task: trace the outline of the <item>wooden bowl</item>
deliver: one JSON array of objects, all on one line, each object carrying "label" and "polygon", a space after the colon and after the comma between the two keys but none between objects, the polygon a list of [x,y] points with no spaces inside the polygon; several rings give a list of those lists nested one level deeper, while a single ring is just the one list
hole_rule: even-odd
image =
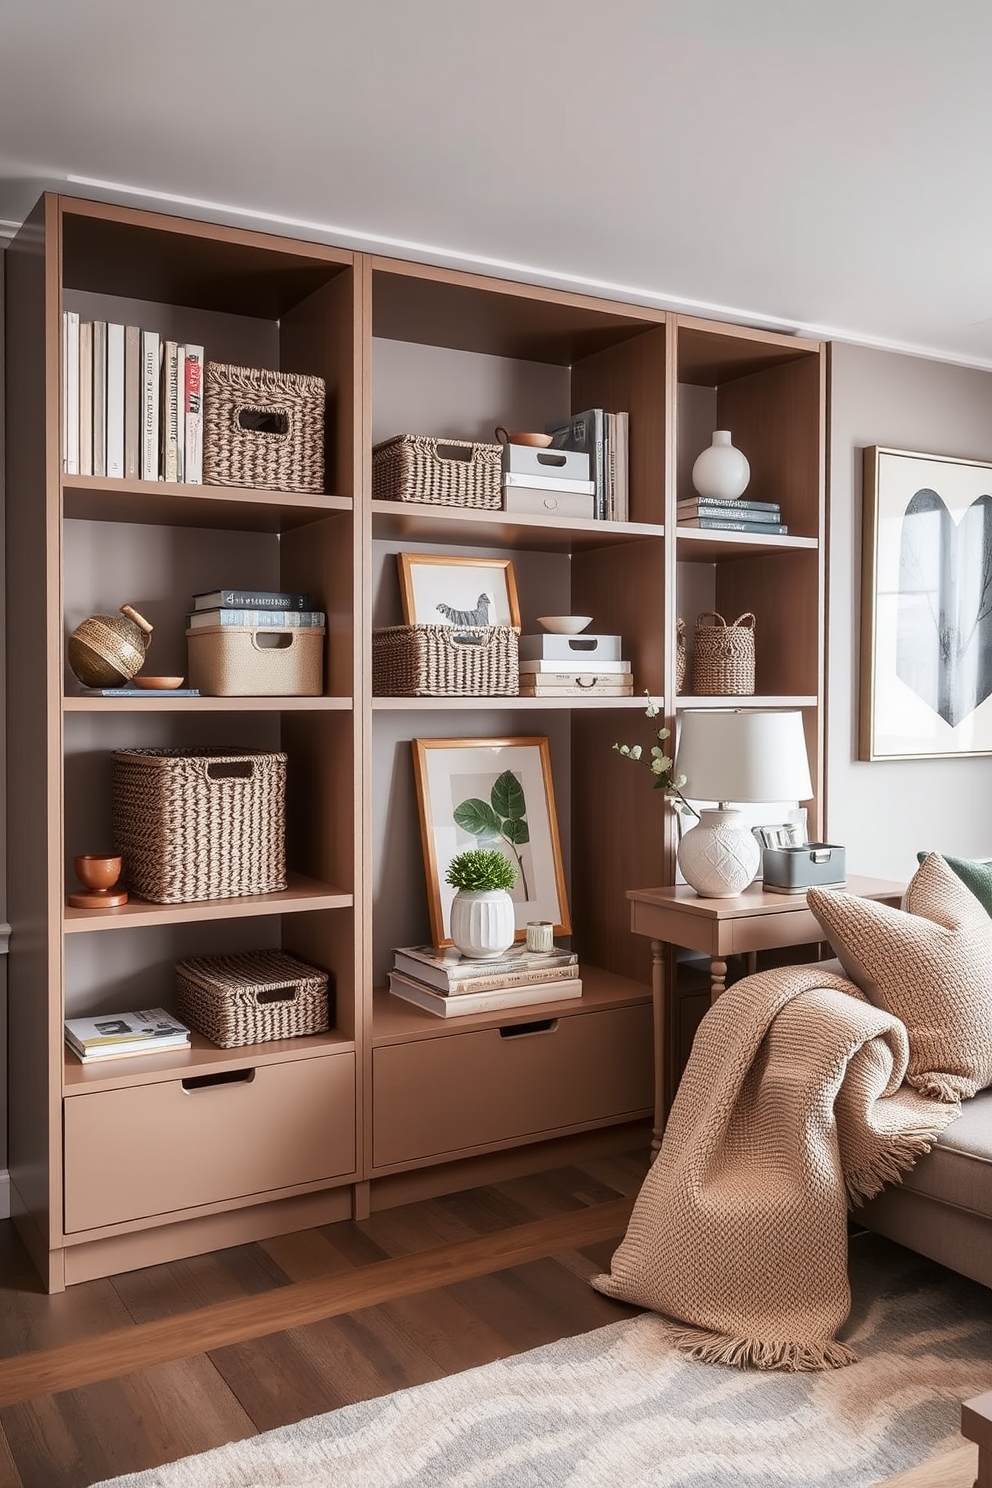
[{"label": "wooden bowl", "polygon": [[142,675],[133,677],[133,685],[143,688],[158,690],[174,690],[179,688],[184,680],[184,676],[156,676]]},{"label": "wooden bowl", "polygon": [[553,436],[545,433],[524,431],[512,432],[507,431],[504,426],[496,426],[495,437],[499,442],[538,448],[547,448],[551,445]]}]

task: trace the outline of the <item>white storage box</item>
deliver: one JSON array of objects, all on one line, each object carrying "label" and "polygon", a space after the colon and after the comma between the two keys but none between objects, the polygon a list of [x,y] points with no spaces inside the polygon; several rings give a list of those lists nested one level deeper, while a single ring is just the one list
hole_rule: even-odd
[{"label": "white storage box", "polygon": [[581,661],[583,665],[598,669],[600,662],[621,660],[621,637],[617,635],[547,633],[521,635],[519,639],[519,656],[521,661],[547,660],[565,662],[570,669]]},{"label": "white storage box", "polygon": [[537,448],[523,445],[504,444],[502,448],[502,470],[504,474],[532,475],[570,480],[590,481],[590,465],[589,456],[587,452]]},{"label": "white storage box", "polygon": [[204,695],[221,696],[319,696],[323,689],[323,650],[325,629],[321,627],[282,628],[275,630],[226,626],[209,626],[187,630],[189,683]]},{"label": "white storage box", "polygon": [[521,696],[587,696],[591,695],[614,696],[633,696],[633,683],[631,674],[573,674],[567,673],[545,674],[525,673],[520,676],[519,688]]},{"label": "white storage box", "polygon": [[508,512],[521,514],[548,515],[559,517],[592,519],[594,515],[594,495],[517,486],[506,486],[503,490],[503,509]]},{"label": "white storage box", "polygon": [[587,661],[574,657],[571,662],[560,660],[524,660],[519,663],[520,674],[541,674],[549,676],[567,674],[570,666],[575,670],[584,669],[588,666],[592,673],[600,676],[626,674],[631,671],[631,662],[624,660],[596,660],[591,667]]}]

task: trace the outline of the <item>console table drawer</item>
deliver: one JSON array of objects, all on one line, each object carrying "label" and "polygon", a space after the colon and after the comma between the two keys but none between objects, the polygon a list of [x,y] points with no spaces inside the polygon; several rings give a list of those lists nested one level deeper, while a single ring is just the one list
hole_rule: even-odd
[{"label": "console table drawer", "polygon": [[378,1168],[455,1154],[466,1149],[498,1146],[511,1141],[553,1135],[557,1130],[595,1125],[650,1111],[653,1095],[651,1006],[644,1004],[545,1019],[533,1033],[522,1013],[512,1025],[379,1047],[373,1053],[373,1162]]},{"label": "console table drawer", "polygon": [[65,1225],[67,1234],[315,1182],[355,1171],[355,1061],[352,1053],[254,1065],[246,1049],[246,1060],[219,1079],[179,1079],[77,1096],[65,1100]]}]

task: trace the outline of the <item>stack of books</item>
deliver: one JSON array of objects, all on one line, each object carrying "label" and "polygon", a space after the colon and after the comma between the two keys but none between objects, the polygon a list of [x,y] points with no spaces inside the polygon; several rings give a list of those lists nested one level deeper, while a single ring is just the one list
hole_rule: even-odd
[{"label": "stack of books", "polygon": [[228,588],[192,595],[192,610],[187,617],[188,629],[196,630],[219,626],[247,629],[318,628],[325,626],[325,613],[312,609],[312,597],[307,592],[274,591]]},{"label": "stack of books", "polygon": [[105,321],[81,321],[78,312],[63,311],[62,380],[62,440],[64,473],[118,478],[202,483],[204,347],[165,339],[157,332]]},{"label": "stack of books", "polygon": [[620,635],[568,634],[544,634],[522,635],[519,640],[519,691],[521,696],[630,696],[633,692],[631,663],[621,657],[621,639]]},{"label": "stack of books", "polygon": [[189,1048],[190,1042],[190,1029],[161,1007],[154,1009],[69,1019],[63,1024],[66,1046],[84,1063],[106,1059]]},{"label": "stack of books", "polygon": [[676,512],[677,526],[709,530],[734,530],[757,535],[787,535],[788,527],[781,522],[781,509],[779,503],[741,500],[722,500],[711,498],[696,497],[678,502]]},{"label": "stack of books", "polygon": [[590,476],[590,458],[587,452],[576,450],[553,450],[509,443],[503,444],[501,485],[503,509],[508,512],[590,519],[594,516],[594,483]]},{"label": "stack of books", "polygon": [[629,415],[626,411],[615,412],[594,408],[572,416],[566,420],[546,425],[546,432],[552,436],[552,449],[583,452],[588,455],[593,486],[593,515],[596,519],[625,522],[629,520],[629,488],[628,475]]},{"label": "stack of books", "polygon": [[455,948],[437,950],[432,946],[403,947],[394,949],[394,968],[389,975],[389,990],[393,995],[443,1018],[526,1007],[580,998],[582,991],[577,954],[557,947],[549,952],[530,952],[521,944],[496,960],[468,960]]}]

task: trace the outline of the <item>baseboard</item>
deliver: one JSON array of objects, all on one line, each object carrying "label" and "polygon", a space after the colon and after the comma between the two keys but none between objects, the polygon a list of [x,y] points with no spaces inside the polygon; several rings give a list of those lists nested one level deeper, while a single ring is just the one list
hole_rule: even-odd
[{"label": "baseboard", "polygon": [[10,1179],[8,1171],[4,1170],[0,1172],[0,1219],[10,1219]]}]

